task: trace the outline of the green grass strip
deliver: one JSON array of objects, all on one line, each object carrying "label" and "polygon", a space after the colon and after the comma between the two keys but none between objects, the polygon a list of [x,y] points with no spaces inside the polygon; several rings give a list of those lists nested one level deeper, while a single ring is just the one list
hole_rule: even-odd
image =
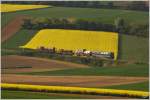
[{"label": "green grass strip", "polygon": [[101,88],[105,88],[114,89],[118,89],[131,90],[145,91],[149,91],[149,82],[147,81],[143,82],[141,82],[129,84],[121,85],[114,85],[110,86],[100,87]]},{"label": "green grass strip", "polygon": [[148,70],[149,68],[147,64],[133,64],[124,66],[120,66],[108,67],[110,66],[104,67],[99,67],[83,68],[67,69],[62,70],[50,71],[35,72],[19,73],[19,74],[40,75],[44,75],[48,76],[46,75],[55,76],[70,76],[77,75],[81,76],[79,75],[85,76],[89,75],[92,76],[90,75],[97,76],[101,75],[105,76],[103,75],[119,76],[134,76],[139,77],[139,76],[143,77],[147,77],[149,76],[149,72]]}]

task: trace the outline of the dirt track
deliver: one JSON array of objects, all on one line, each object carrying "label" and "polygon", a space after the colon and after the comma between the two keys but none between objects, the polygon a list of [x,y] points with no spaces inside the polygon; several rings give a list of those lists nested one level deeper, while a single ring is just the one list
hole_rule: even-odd
[{"label": "dirt track", "polygon": [[[1,60],[2,62],[2,73],[10,73],[25,72],[43,71],[52,70],[68,69],[71,68],[88,68],[88,66],[80,64],[76,64],[68,62],[59,61],[55,60],[51,60],[43,58],[30,57],[22,56],[11,55],[9,56],[2,56]],[[17,66],[30,66],[33,68],[16,68],[18,69],[14,68]],[[8,69],[3,69],[3,68],[7,68]]]},{"label": "dirt track", "polygon": [[27,75],[23,75],[7,74],[2,74],[2,82],[7,83],[21,83],[28,84],[45,85],[56,85],[67,86],[71,86],[88,87],[97,87],[106,86],[115,85],[128,84],[133,83],[140,82],[148,80],[148,78],[146,77],[128,77],[112,76],[41,76]]},{"label": "dirt track", "polygon": [[1,37],[1,42],[4,42],[5,41],[12,36],[17,32],[20,30],[21,26],[23,23],[23,19],[28,18],[25,16],[17,16],[3,28],[2,29],[1,34],[2,32]]}]

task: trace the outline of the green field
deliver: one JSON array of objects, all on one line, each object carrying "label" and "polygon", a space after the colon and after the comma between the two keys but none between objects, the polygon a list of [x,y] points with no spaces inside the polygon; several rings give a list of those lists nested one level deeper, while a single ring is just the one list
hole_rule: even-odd
[{"label": "green field", "polygon": [[2,44],[2,48],[9,49],[15,49],[22,45],[24,45],[34,36],[37,31],[35,30],[21,30],[19,31],[13,36],[9,39],[3,43]]},{"label": "green field", "polygon": [[125,59],[129,61],[134,61],[148,63],[149,57],[149,39],[147,38],[138,37],[134,36],[124,35],[122,34],[120,37],[120,46],[119,44],[120,52],[120,57],[121,59]]},{"label": "green field", "polygon": [[68,18],[81,19],[88,20],[105,23],[109,23],[113,24],[115,19],[119,17],[124,19],[127,22],[134,25],[139,24],[148,23],[148,19],[149,15],[148,12],[136,11],[126,10],[108,9],[104,9],[86,8],[82,8],[64,7],[51,7],[53,8],[48,8],[32,10],[20,11],[16,12],[2,13],[2,14],[1,18],[3,19],[2,22],[2,27],[3,27],[11,20],[16,16],[21,15],[25,15],[35,17],[39,17],[56,18]]},{"label": "green field", "polygon": [[2,90],[1,93],[1,98],[4,99],[73,99],[71,98],[76,99],[81,99],[85,97],[78,95],[77,96],[71,95],[69,97],[69,95],[52,93],[38,92],[23,91],[19,91],[9,90]]},{"label": "green field", "polygon": [[120,85],[109,86],[101,87],[99,88],[106,88],[113,89],[117,89],[130,90],[134,90],[145,91],[149,91],[149,83],[147,80],[146,82],[134,83],[132,84]]},{"label": "green field", "polygon": [[67,76],[80,75],[78,76],[82,75],[84,76],[91,75],[89,76],[93,75],[95,76],[96,75],[98,76],[101,75],[105,76],[103,75],[119,76],[143,76],[148,77],[149,75],[149,68],[147,64],[136,64],[132,65],[121,66],[113,67],[99,67],[83,68],[67,69],[63,70],[49,71],[36,72],[20,73],[18,74],[23,74],[38,75],[43,75],[47,76],[45,75],[56,76]]}]

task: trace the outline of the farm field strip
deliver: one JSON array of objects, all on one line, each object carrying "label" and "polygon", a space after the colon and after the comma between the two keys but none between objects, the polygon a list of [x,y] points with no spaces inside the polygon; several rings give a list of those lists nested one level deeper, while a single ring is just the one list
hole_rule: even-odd
[{"label": "farm field strip", "polygon": [[15,34],[17,33],[15,32],[18,32],[21,28],[22,23],[23,25],[23,19],[27,18],[27,16],[17,16],[3,28],[2,29],[1,41],[3,42],[10,38],[11,37]]},{"label": "farm field strip", "polygon": [[[7,68],[7,69],[4,69],[5,68],[1,69],[1,72],[2,74],[16,74],[21,72],[21,73],[27,73],[27,72],[39,72],[39,71],[56,71],[56,70],[65,69],[65,68],[43,68],[44,69],[40,68],[37,66],[38,68],[33,68],[32,66],[31,68]],[[72,68],[68,68],[68,69],[72,69]],[[35,67],[35,66],[34,66]],[[67,68],[66,68],[67,69]]]},{"label": "farm field strip", "polygon": [[49,70],[51,71],[45,71],[33,72],[21,73],[19,74],[34,75],[51,76],[62,76],[60,75],[67,76],[77,76],[75,75],[80,76],[78,75],[85,76],[89,75],[92,76],[101,76],[99,75],[106,76],[127,76],[142,77],[142,76],[144,77],[148,77],[149,75],[149,70],[148,72],[149,66],[148,64],[127,64],[125,65],[120,65],[112,66],[100,67],[96,67],[82,68],[66,69],[59,70],[53,71]]},{"label": "farm field strip", "polygon": [[[53,60],[42,58],[33,57],[21,56],[14,55],[10,55],[8,56],[2,56],[2,73],[13,73],[28,72],[46,71],[51,70],[69,69],[74,68],[89,68],[89,66],[84,65],[80,64],[76,64],[74,63],[61,61]],[[15,67],[17,66],[31,66],[31,68],[20,68],[22,69],[17,68],[17,70]],[[16,69],[13,69],[14,67]],[[5,69],[6,68],[8,69]]]},{"label": "farm field strip", "polygon": [[51,48],[55,47],[57,49],[74,50],[72,51],[78,50],[85,49],[93,51],[102,51],[113,52],[114,54],[114,59],[117,59],[118,51],[118,34],[113,32],[107,32],[91,31],[73,30],[55,29],[42,29],[44,30],[40,30],[27,44],[23,46],[21,46],[21,48],[25,48],[36,49],[42,46],[46,48]]},{"label": "farm field strip", "polygon": [[27,10],[34,9],[42,8],[51,7],[47,5],[30,5],[16,4],[0,4],[1,6],[1,12],[10,12],[23,10]]},{"label": "farm field strip", "polygon": [[[20,29],[18,32],[14,33],[12,33],[12,31],[9,32],[14,35],[12,35],[10,39],[9,37],[6,41],[2,42],[2,46],[1,44],[2,48],[3,49],[7,49],[6,53],[8,50],[8,49],[11,50],[13,49],[14,50],[17,52],[21,51],[19,50],[18,50],[20,45],[24,45],[26,43],[34,36],[37,31],[36,30],[32,30]],[[7,34],[3,34],[1,35],[6,35],[7,38]],[[3,52],[5,52],[4,50]],[[23,37],[25,38],[22,38]]]},{"label": "farm field strip", "polygon": [[101,87],[99,88],[104,88],[115,89],[119,89],[132,90],[136,90],[145,91],[149,91],[149,81],[145,81],[141,82],[134,83],[122,85],[117,85],[107,86]]},{"label": "farm field strip", "polygon": [[50,86],[34,85],[18,84],[12,84],[6,83],[2,83],[1,86],[2,89],[6,89],[21,90],[33,91],[46,92],[58,92],[62,93],[60,92],[71,93],[87,94],[93,94],[97,95],[95,94],[99,95],[97,94],[104,95],[110,95],[121,96],[132,97],[143,98],[147,97],[145,98],[149,97],[149,92],[139,91],[123,90],[107,89],[90,88],[76,87],[72,87],[56,86]]},{"label": "farm field strip", "polygon": [[85,76],[87,77],[83,76],[45,76],[35,75],[37,76],[33,75],[26,75],[10,74],[2,74],[2,83],[17,83],[28,84],[45,85],[55,85],[60,86],[58,85],[69,86],[73,86],[90,87],[98,87],[107,86],[116,85],[127,84],[140,82],[147,81],[148,79],[148,77],[129,77],[113,76]]}]

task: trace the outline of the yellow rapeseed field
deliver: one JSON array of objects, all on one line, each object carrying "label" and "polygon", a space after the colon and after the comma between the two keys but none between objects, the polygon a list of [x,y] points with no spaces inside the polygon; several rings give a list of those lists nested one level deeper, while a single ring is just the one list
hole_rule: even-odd
[{"label": "yellow rapeseed field", "polygon": [[118,51],[118,34],[113,32],[94,31],[88,31],[78,30],[74,30],[56,29],[44,29],[40,31],[25,45],[20,47],[25,48],[36,49],[42,46],[46,47],[47,48],[51,48],[55,47],[57,49],[73,50],[73,51],[81,49],[85,49],[93,51],[102,51],[113,52],[114,54],[114,59],[118,58],[117,57]]},{"label": "yellow rapeseed field", "polygon": [[9,12],[23,10],[27,10],[32,9],[43,8],[48,7],[50,6],[44,5],[29,5],[15,4],[1,4],[1,12]]},{"label": "yellow rapeseed field", "polygon": [[75,87],[58,86],[48,86],[34,85],[18,84],[14,84],[2,83],[1,86],[2,89],[6,89],[19,90],[37,91],[42,92],[58,92],[73,93],[88,94],[97,94],[112,95],[122,96],[133,97],[137,97],[141,98],[145,97],[144,98],[149,96],[149,92],[139,91],[124,90],[108,89],[93,88],[89,88]]}]

